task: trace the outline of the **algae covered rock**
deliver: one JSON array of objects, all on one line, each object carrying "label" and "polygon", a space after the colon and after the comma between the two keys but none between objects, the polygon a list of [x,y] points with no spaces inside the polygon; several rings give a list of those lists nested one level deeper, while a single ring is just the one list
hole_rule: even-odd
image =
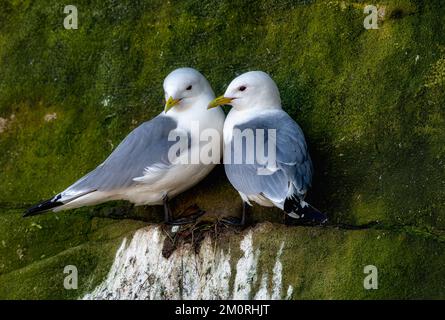
[{"label": "algae covered rock", "polygon": [[[252,231],[252,248],[259,251],[254,280],[246,297],[273,297],[276,260],[281,262],[282,277],[279,297],[293,298],[444,298],[444,277],[440,269],[444,262],[443,249],[445,222],[445,29],[443,22],[445,8],[439,0],[425,2],[412,0],[375,1],[379,14],[378,29],[364,29],[364,3],[360,1],[282,1],[270,0],[237,2],[209,0],[160,1],[78,1],[78,29],[66,30],[63,23],[65,3],[58,0],[25,2],[0,0],[0,250],[0,298],[79,298],[101,289],[106,292],[111,270],[118,267],[116,258],[146,226],[162,220],[160,207],[135,208],[123,202],[24,219],[20,215],[24,208],[63,189],[103,161],[128,132],[163,109],[162,79],[176,67],[190,66],[202,71],[219,95],[236,75],[249,70],[265,70],[277,81],[285,110],[303,127],[314,163],[316,177],[308,200],[329,215],[331,222],[341,228],[287,228],[278,224],[283,219],[279,210],[253,207],[251,222],[274,222],[234,236],[229,244],[210,238],[231,266],[227,288],[217,288],[223,297],[233,297],[237,273],[236,265],[244,255],[239,246],[248,233]],[[221,216],[238,214],[241,203],[225,177],[222,168],[218,168],[200,184],[174,200],[176,213],[195,203],[206,211],[209,224]],[[363,267],[374,264],[379,271],[379,290],[366,290],[363,286]],[[65,265],[76,265],[81,279],[77,290],[66,290],[63,286]],[[361,230],[342,229],[343,225],[363,225],[378,220],[379,226]],[[202,292],[213,289],[195,285],[197,297],[210,297]]]},{"label": "algae covered rock", "polygon": [[[373,299],[420,298],[444,298],[443,286],[442,263],[445,258],[444,243],[432,249],[426,240],[382,230],[366,230],[347,232],[335,229],[291,228],[265,223],[238,234],[214,234],[206,236],[197,251],[189,244],[182,244],[169,256],[165,257],[162,252],[167,236],[160,227],[151,226],[138,230],[130,241],[125,238],[117,252],[112,266],[105,280],[82,298],[87,299],[311,299]],[[377,268],[374,289],[369,289],[367,267]],[[424,251],[424,259],[407,259],[412,250]],[[269,236],[274,233],[273,242]],[[327,245],[321,246],[321,240]]]}]

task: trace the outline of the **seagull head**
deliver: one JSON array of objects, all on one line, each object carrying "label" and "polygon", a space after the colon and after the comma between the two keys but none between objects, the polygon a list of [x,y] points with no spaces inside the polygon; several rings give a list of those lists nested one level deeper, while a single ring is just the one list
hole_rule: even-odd
[{"label": "seagull head", "polygon": [[180,68],[171,72],[165,79],[163,85],[166,103],[164,111],[166,113],[175,106],[175,111],[180,112],[188,109],[202,99],[208,99],[208,101],[214,98],[214,94],[209,83],[201,73],[192,68]]},{"label": "seagull head", "polygon": [[279,91],[277,86],[270,76],[266,73],[261,71],[252,71],[243,74],[237,77],[230,83],[223,96],[221,96],[215,99],[208,105],[208,109],[227,104],[232,106],[236,109],[240,110],[244,110],[256,108],[260,108],[264,109],[269,108],[281,108],[281,101]]}]

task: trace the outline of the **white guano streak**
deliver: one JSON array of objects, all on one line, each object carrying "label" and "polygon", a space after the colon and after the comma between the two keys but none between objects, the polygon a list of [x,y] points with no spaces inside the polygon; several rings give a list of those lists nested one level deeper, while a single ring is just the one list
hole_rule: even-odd
[{"label": "white guano streak", "polygon": [[[167,259],[162,256],[163,243],[166,237],[158,226],[149,226],[136,231],[130,243],[124,239],[116,254],[113,264],[105,280],[90,293],[86,294],[82,299],[108,299],[112,300],[121,299],[157,300],[172,299],[282,299],[282,266],[280,259],[284,246],[284,241],[278,250],[274,267],[272,271],[272,279],[271,288],[268,287],[268,274],[264,273],[258,278],[257,270],[260,250],[253,247],[253,231],[248,231],[240,243],[240,248],[243,254],[236,263],[236,272],[234,276],[234,282],[231,289],[231,253],[215,247],[209,237],[205,238],[197,255],[190,244],[183,244],[173,252]],[[290,298],[294,289],[290,285],[287,290],[286,299]],[[261,278],[258,291],[253,292],[258,279]]]}]

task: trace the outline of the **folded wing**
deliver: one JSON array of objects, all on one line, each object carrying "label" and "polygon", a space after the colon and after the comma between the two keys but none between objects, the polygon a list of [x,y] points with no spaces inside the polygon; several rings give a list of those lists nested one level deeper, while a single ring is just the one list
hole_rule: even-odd
[{"label": "folded wing", "polygon": [[[312,176],[312,164],[302,130],[298,125],[288,114],[281,110],[275,110],[261,115],[234,127],[234,138],[225,147],[225,168],[227,176],[236,189],[246,195],[262,195],[277,203],[283,203],[287,196],[295,193],[303,197],[311,184]],[[234,150],[241,144],[235,142],[237,128],[241,133],[248,128],[254,133],[255,139],[253,146],[246,146],[247,139],[242,139],[242,150]],[[265,155],[265,159],[270,159],[269,139],[272,139],[275,131],[275,146],[276,162],[271,164],[261,161],[261,153]],[[259,140],[258,134],[265,136]],[[253,152],[254,162],[250,161]],[[264,129],[264,131],[257,131],[257,129]]]},{"label": "folded wing", "polygon": [[65,190],[62,194],[62,201],[67,200],[71,196],[90,191],[108,191],[127,188],[138,183],[138,177],[149,175],[152,173],[160,176],[171,164],[168,155],[169,149],[177,141],[169,141],[169,133],[177,129],[177,123],[171,118],[160,115],[149,121],[142,124],[131,132],[117,147],[103,163]]}]

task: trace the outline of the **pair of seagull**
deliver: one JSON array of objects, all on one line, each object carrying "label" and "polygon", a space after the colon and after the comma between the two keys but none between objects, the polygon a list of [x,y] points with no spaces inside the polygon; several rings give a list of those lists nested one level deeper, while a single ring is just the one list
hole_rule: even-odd
[{"label": "pair of seagull", "polygon": [[[268,74],[260,71],[247,72],[237,77],[231,82],[223,96],[216,98],[210,84],[202,74],[191,68],[181,68],[173,71],[165,79],[163,85],[166,102],[164,111],[153,119],[142,124],[131,132],[116,148],[102,164],[57,195],[28,209],[23,216],[32,216],[49,210],[58,211],[93,205],[113,200],[126,200],[138,205],[164,205],[165,223],[178,225],[194,221],[198,216],[174,219],[168,203],[170,199],[197,184],[213,169],[216,163],[189,163],[183,158],[204,149],[223,152],[225,170],[229,180],[241,196],[243,207],[241,218],[227,218],[226,223],[245,225],[247,206],[254,202],[264,206],[275,206],[281,209],[289,216],[307,222],[324,223],[327,217],[303,200],[311,184],[313,169],[302,129],[282,108],[278,87]],[[274,159],[272,165],[259,160],[252,150],[236,150],[235,134],[247,129],[252,130],[256,147],[268,144],[269,151],[265,157],[272,156],[269,140],[273,139]],[[178,136],[185,136],[189,139],[184,152],[175,153],[175,157],[171,156],[171,149],[177,141],[171,138],[172,134]],[[215,130],[220,136],[202,142],[199,136],[206,129]],[[231,109],[226,118],[220,105],[232,105]],[[258,132],[273,132],[273,137],[257,137]],[[233,156],[240,152],[241,161],[234,163]],[[247,161],[248,154],[253,154],[253,161]],[[195,123],[199,123],[199,131],[192,128]]]}]

